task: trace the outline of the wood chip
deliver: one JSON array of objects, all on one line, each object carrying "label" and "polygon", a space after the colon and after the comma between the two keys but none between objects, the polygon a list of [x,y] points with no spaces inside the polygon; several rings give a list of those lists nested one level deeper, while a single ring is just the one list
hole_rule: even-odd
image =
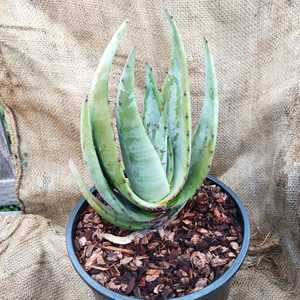
[{"label": "wood chip", "polygon": [[191,243],[194,245],[197,245],[199,243],[200,239],[200,238],[199,234],[194,234],[191,239]]},{"label": "wood chip", "polygon": [[85,253],[86,257],[90,257],[92,254],[93,250],[95,246],[94,245],[90,245],[87,247],[86,254]]},{"label": "wood chip", "polygon": [[195,285],[194,291],[200,290],[207,286],[208,283],[208,279],[206,278],[200,278]]},{"label": "wood chip", "polygon": [[137,259],[135,259],[131,262],[137,267],[141,267],[143,264],[142,260],[135,258]]},{"label": "wood chip", "polygon": [[151,282],[156,280],[159,276],[160,275],[148,275],[145,277],[145,281],[147,282]]},{"label": "wood chip", "polygon": [[240,247],[238,243],[236,242],[232,242],[231,241],[230,246],[234,251],[238,251]]},{"label": "wood chip", "polygon": [[99,253],[98,253],[96,258],[97,264],[102,265],[106,265],[106,262],[103,257],[102,252],[101,252]]},{"label": "wood chip", "polygon": [[154,288],[153,292],[156,294],[157,294],[161,293],[164,289],[165,285],[163,284],[159,284]]},{"label": "wood chip", "polygon": [[78,241],[80,246],[83,247],[86,245],[87,240],[85,236],[84,236],[78,239]]},{"label": "wood chip", "polygon": [[204,268],[207,263],[206,255],[205,254],[200,252],[201,251],[195,251],[197,252],[193,252],[190,259],[193,266],[201,270],[202,269]]},{"label": "wood chip", "polygon": [[159,269],[148,269],[146,272],[147,275],[154,275],[159,276],[161,272]]},{"label": "wood chip", "polygon": [[120,260],[120,264],[122,265],[126,265],[132,261],[133,259],[133,257],[124,257],[124,258]]},{"label": "wood chip", "polygon": [[102,249],[113,251],[118,251],[118,252],[127,254],[132,255],[134,254],[134,251],[130,249],[123,248],[111,246],[102,246]]},{"label": "wood chip", "polygon": [[225,258],[221,258],[217,256],[218,257],[214,257],[211,261],[210,263],[212,267],[218,267],[226,265],[228,261],[229,260]]},{"label": "wood chip", "polygon": [[91,256],[86,259],[85,268],[87,271],[91,270],[92,267],[97,264],[97,253],[93,253]]},{"label": "wood chip", "polygon": [[101,273],[92,276],[92,277],[103,285],[107,282],[108,282],[109,278],[109,276],[104,272],[99,272]]}]

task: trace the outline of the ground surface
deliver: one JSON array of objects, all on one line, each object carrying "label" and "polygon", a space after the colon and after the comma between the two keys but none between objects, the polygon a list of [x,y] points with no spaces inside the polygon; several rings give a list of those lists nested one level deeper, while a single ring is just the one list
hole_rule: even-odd
[{"label": "ground surface", "polygon": [[216,186],[207,184],[200,189],[189,203],[180,213],[176,219],[170,222],[165,228],[151,232],[141,238],[137,238],[130,244],[121,246],[102,239],[103,232],[118,235],[124,235],[130,233],[107,224],[90,208],[83,213],[77,227],[75,239],[75,246],[79,260],[89,274],[104,286],[120,293],[144,299],[163,299],[185,295],[203,288],[221,276],[233,262],[239,251],[242,240],[242,229],[239,220],[238,214],[233,201]]}]

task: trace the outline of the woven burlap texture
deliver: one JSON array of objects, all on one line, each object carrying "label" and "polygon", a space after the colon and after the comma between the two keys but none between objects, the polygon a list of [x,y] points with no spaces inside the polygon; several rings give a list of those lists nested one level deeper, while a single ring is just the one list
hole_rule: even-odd
[{"label": "woven burlap texture", "polygon": [[299,87],[300,53],[300,2],[295,0],[211,1],[139,1],[117,0],[59,1],[0,0],[0,101],[13,110],[18,130],[20,147],[19,158],[23,167],[19,193],[28,214],[16,217],[1,217],[0,222],[0,299],[93,299],[92,295],[70,266],[64,245],[64,227],[70,210],[79,198],[79,193],[69,174],[68,161],[71,156],[84,172],[81,157],[79,135],[80,106],[86,95],[99,58],[112,35],[124,19],[129,19],[129,30],[115,60],[111,84],[111,98],[115,97],[118,78],[131,47],[136,47],[137,55],[136,80],[138,98],[142,101],[144,81],[144,65],[147,61],[152,65],[158,82],[162,82],[169,65],[169,50],[168,31],[162,9],[167,8],[174,16],[182,34],[188,55],[193,105],[193,121],[198,117],[203,97],[203,36],[208,39],[215,57],[220,99],[220,126],[217,152],[213,164],[212,173],[220,178],[239,194],[249,209],[254,237],[251,254],[233,283],[230,300],[281,300],[294,298],[292,290],[299,291],[300,241],[300,159],[300,102]]}]

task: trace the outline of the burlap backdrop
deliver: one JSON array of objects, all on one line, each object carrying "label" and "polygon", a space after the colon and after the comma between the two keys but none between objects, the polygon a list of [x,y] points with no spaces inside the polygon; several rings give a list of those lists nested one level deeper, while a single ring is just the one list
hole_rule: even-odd
[{"label": "burlap backdrop", "polygon": [[[112,95],[116,93],[116,80],[131,46],[135,46],[137,51],[137,94],[142,99],[144,67],[146,61],[152,65],[160,83],[168,67],[169,46],[167,28],[163,13],[164,6],[174,15],[182,34],[187,51],[192,85],[193,113],[194,118],[198,115],[203,97],[203,63],[202,40],[204,36],[208,39],[215,57],[220,95],[220,127],[218,147],[212,171],[240,194],[249,209],[254,237],[251,255],[233,285],[231,300],[270,299],[276,300],[293,299],[292,290],[299,290],[299,250],[300,210],[299,206],[300,174],[299,150],[300,100],[299,89],[300,51],[300,2],[295,0],[227,1],[111,1],[96,1],[54,0],[50,1],[0,0],[0,100],[14,111],[19,134],[20,158],[23,168],[19,192],[26,208],[27,216],[0,218],[0,299],[94,299],[91,294],[72,269],[67,259],[64,241],[64,227],[68,213],[80,195],[70,177],[67,162],[71,156],[80,164],[79,125],[80,105],[86,94],[99,57],[113,33],[124,19],[128,18],[130,22],[129,31],[115,61],[114,74],[111,81]],[[265,241],[259,240],[267,234]]]}]

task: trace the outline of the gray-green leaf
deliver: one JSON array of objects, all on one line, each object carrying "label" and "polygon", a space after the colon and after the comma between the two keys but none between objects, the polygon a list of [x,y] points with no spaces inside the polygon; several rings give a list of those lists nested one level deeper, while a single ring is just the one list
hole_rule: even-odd
[{"label": "gray-green leaf", "polygon": [[145,200],[151,202],[157,202],[169,193],[169,187],[165,172],[161,164],[159,157],[152,144],[146,132],[138,111],[134,91],[134,75],[135,55],[133,50],[129,56],[120,81],[118,95],[117,118],[117,124],[122,155],[128,179],[131,187],[136,194]]}]

